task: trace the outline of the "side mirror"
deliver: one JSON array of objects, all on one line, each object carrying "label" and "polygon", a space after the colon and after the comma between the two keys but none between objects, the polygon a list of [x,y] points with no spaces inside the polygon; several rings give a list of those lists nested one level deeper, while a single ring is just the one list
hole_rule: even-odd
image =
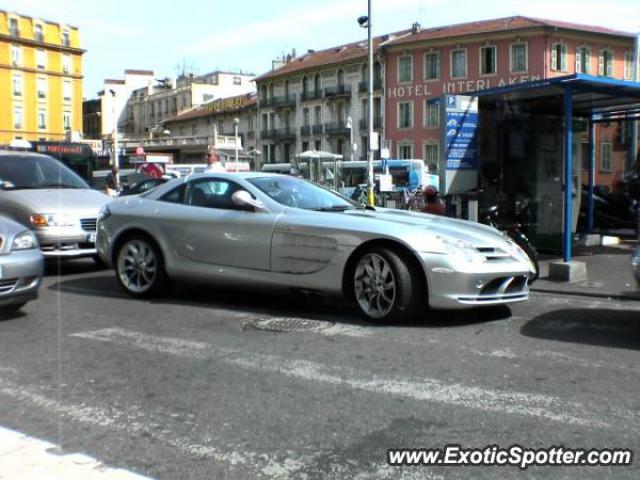
[{"label": "side mirror", "polygon": [[242,207],[250,207],[256,211],[261,211],[266,212],[267,210],[263,203],[258,200],[254,199],[248,191],[244,190],[239,190],[232,194],[232,200],[235,205]]}]

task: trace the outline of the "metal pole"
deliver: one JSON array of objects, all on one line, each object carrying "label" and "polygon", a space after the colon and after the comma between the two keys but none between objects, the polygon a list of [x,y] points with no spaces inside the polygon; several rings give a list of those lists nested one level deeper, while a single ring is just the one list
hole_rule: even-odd
[{"label": "metal pole", "polygon": [[588,182],[588,188],[587,221],[587,232],[592,234],[594,225],[594,200],[593,195],[594,191],[595,171],[596,143],[596,125],[592,117],[590,120],[589,149]]},{"label": "metal pole", "polygon": [[564,215],[563,238],[563,260],[568,263],[572,260],[572,226],[573,188],[572,143],[573,139],[572,112],[572,86],[565,86],[564,95],[564,123],[565,127],[564,144],[565,175],[564,182]]},{"label": "metal pole", "polygon": [[238,128],[239,120],[238,118],[234,118],[234,124],[235,146],[235,168],[236,174],[239,170],[239,165],[238,144]]},{"label": "metal pole", "polygon": [[117,166],[116,181],[116,186],[119,186],[120,182],[119,173],[118,136],[118,120],[116,114],[116,94],[114,90],[110,90],[112,97],[112,105],[113,127],[113,160],[112,165]]},{"label": "metal pole", "polygon": [[368,0],[368,72],[367,97],[368,103],[367,107],[368,113],[368,145],[367,149],[368,155],[368,198],[370,206],[374,206],[375,201],[374,190],[373,151],[372,147],[373,131],[373,53],[372,30],[372,0]]}]

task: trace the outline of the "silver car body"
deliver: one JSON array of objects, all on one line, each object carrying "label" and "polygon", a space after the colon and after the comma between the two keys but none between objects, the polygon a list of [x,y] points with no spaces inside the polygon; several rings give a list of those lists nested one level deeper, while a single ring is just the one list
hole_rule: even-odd
[{"label": "silver car body", "polygon": [[[146,233],[156,241],[162,253],[167,274],[172,280],[185,279],[234,285],[310,290],[333,294],[343,294],[343,280],[349,259],[367,245],[380,244],[393,245],[413,255],[418,261],[426,279],[429,305],[434,308],[453,309],[525,301],[528,297],[527,278],[534,270],[526,254],[495,229],[476,223],[414,212],[377,208],[373,210],[349,210],[342,212],[311,211],[282,205],[249,182],[252,178],[278,175],[261,173],[234,174],[202,174],[171,181],[141,196],[117,199],[108,205],[109,215],[98,223],[97,249],[104,262],[113,263],[119,240],[134,231]],[[182,183],[206,177],[233,180],[265,206],[261,212],[210,208],[164,202],[159,199]],[[476,262],[442,251],[443,238],[453,242],[468,242],[476,248],[470,254]]]},{"label": "silver car body", "polygon": [[43,257],[38,248],[32,248],[20,250],[12,249],[15,237],[27,230],[24,226],[5,217],[0,215],[0,307],[20,304],[37,298],[37,292],[40,285],[43,273]]},{"label": "silver car body", "polygon": [[[37,236],[44,257],[75,258],[96,255],[95,240],[97,217],[100,208],[111,200],[103,193],[87,188],[72,188],[0,189],[0,214],[4,214],[31,229]],[[62,215],[68,218],[68,225],[38,227],[31,222],[34,214]],[[0,163],[8,156],[34,158],[51,158],[35,153],[18,151],[0,151]]]}]

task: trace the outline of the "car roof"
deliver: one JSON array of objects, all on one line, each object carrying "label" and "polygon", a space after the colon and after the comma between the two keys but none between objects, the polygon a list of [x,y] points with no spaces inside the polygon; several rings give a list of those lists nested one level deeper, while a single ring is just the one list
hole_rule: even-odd
[{"label": "car roof", "polygon": [[295,178],[288,175],[286,175],[268,172],[204,172],[200,172],[189,175],[189,178],[204,178],[213,176],[222,178],[233,179],[239,179],[237,178],[246,179],[264,177],[284,177]]},{"label": "car roof", "polygon": [[19,156],[25,157],[44,158],[53,158],[51,156],[35,152],[23,150],[4,149],[0,148],[0,157],[6,157],[10,156],[14,157]]}]

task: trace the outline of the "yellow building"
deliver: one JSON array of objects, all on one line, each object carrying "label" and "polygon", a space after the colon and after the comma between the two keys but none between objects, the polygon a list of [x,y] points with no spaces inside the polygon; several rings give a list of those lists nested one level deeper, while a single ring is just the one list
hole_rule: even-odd
[{"label": "yellow building", "polygon": [[15,139],[51,141],[65,140],[67,131],[82,132],[82,55],[85,51],[80,48],[78,28],[0,10],[0,145],[7,144]]}]

